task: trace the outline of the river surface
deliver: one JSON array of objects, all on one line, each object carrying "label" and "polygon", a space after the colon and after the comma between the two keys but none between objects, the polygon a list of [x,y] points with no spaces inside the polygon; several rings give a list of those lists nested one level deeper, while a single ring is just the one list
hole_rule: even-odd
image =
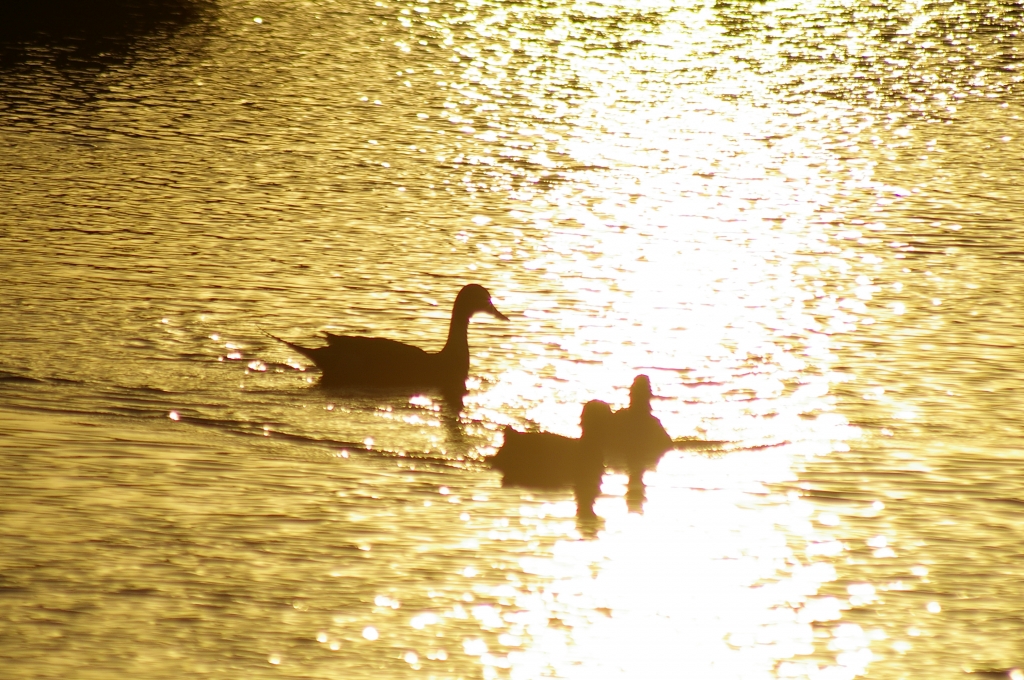
[{"label": "river surface", "polygon": [[[55,17],[28,12],[0,35],[0,674],[5,678],[492,678],[887,679],[1024,677],[1024,420],[1020,304],[1024,296],[1024,9],[1019,2],[549,0],[214,2],[124,0]],[[576,435],[581,404],[596,397],[621,407],[638,372],[651,376],[655,413],[683,444],[646,475],[645,499],[628,496],[624,475],[606,474],[595,523],[576,519],[572,494],[506,488],[486,463],[508,426]],[[461,410],[441,398],[325,392],[309,363],[260,331],[306,342],[322,331],[385,336],[439,350],[456,291],[468,281],[486,285],[508,322],[480,316],[472,323],[469,391]]]}]

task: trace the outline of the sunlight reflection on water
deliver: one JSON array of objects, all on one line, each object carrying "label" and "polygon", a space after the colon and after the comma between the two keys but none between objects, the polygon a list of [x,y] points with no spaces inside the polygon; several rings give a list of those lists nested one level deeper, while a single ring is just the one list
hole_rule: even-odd
[{"label": "sunlight reflection on water", "polygon": [[[813,223],[836,187],[816,169],[828,165],[828,154],[791,136],[775,149],[764,141],[788,129],[787,113],[715,102],[710,113],[708,97],[693,102],[692,89],[658,87],[650,94],[648,69],[605,69],[606,60],[577,53],[565,60],[589,97],[573,113],[574,132],[563,151],[581,165],[615,170],[572,170],[571,181],[544,193],[543,211],[532,218],[538,231],[554,224],[581,225],[545,235],[523,267],[572,291],[573,309],[553,316],[544,302],[524,313],[535,322],[517,343],[540,348],[548,332],[569,356],[533,351],[520,370],[506,372],[479,398],[491,413],[532,398],[542,400],[523,414],[547,430],[576,434],[576,404],[595,397],[623,403],[622,393],[609,395],[609,387],[625,387],[637,371],[653,372],[657,392],[668,398],[656,411],[675,435],[693,435],[697,423],[714,439],[746,442],[823,440],[818,452],[828,452],[832,442],[856,435],[841,418],[801,418],[828,409],[829,382],[843,379],[829,370],[827,335],[805,305],[816,297],[798,268],[807,252],[828,251],[828,234]],[[842,544],[822,539],[808,520],[787,523],[789,536],[747,494],[768,492],[763,484],[792,480],[790,449],[714,460],[711,485],[692,468],[665,461],[650,481],[644,516],[628,515],[625,500],[599,503],[598,512],[609,522],[600,545],[568,543],[549,565],[552,598],[537,605],[557,615],[564,601],[577,605],[568,627],[531,629],[532,647],[512,663],[513,677],[535,677],[548,670],[560,677],[664,676],[669,668],[696,677],[769,677],[783,660],[815,653],[813,623],[838,619],[846,603],[815,597],[821,582],[836,579],[830,559],[841,559]],[[834,677],[854,677],[872,660],[867,639],[845,644]],[[693,53],[679,23],[671,20],[651,43],[664,50],[663,59],[679,63],[672,52]],[[852,328],[852,318],[835,308],[828,320],[830,333]],[[789,663],[785,676],[818,676],[817,664]],[[694,400],[693,387],[724,385]],[[806,555],[796,555],[790,545],[795,540],[808,546]],[[498,79],[480,81],[480,89],[498,87]],[[750,365],[748,376],[737,375],[737,365]],[[845,275],[850,267],[840,259],[835,266]],[[531,194],[523,188],[515,195],[525,202]],[[776,510],[801,503],[793,497]]]}]

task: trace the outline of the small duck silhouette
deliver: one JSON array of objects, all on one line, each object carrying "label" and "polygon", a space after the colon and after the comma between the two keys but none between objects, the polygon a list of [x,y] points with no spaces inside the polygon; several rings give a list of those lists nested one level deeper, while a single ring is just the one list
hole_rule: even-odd
[{"label": "small duck silhouette", "polygon": [[505,321],[509,320],[493,306],[488,291],[478,284],[468,284],[461,289],[454,302],[447,340],[442,350],[432,353],[410,345],[384,338],[339,335],[325,332],[327,345],[313,348],[305,347],[268,334],[311,360],[322,372],[322,383],[328,387],[438,388],[447,393],[466,394],[465,382],[469,372],[470,360],[467,332],[470,318],[477,313],[483,312]]},{"label": "small duck silhouette", "polygon": [[603,445],[611,422],[612,414],[608,403],[593,399],[584,405],[581,416],[581,438],[575,439],[551,433],[520,433],[507,426],[504,431],[505,440],[498,452],[490,458],[491,465],[503,473],[503,484],[546,489],[572,487],[577,501],[578,513],[582,516],[593,516],[593,503],[598,494],[604,470]]},{"label": "small duck silhouette", "polygon": [[652,390],[648,376],[642,374],[636,376],[630,388],[630,405],[612,414],[605,446],[606,456],[610,466],[625,470],[629,475],[629,487],[642,486],[643,472],[655,467],[665,453],[673,447],[673,442],[659,420],[651,411]]}]

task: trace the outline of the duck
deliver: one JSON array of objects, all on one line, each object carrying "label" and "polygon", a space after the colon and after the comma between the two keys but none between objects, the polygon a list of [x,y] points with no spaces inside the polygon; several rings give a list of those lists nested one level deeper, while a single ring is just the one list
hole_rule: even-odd
[{"label": "duck", "polygon": [[641,374],[636,376],[630,388],[630,405],[613,413],[608,425],[608,435],[605,441],[605,454],[610,466],[629,473],[629,487],[642,486],[643,472],[655,467],[666,452],[674,448],[674,443],[657,417],[652,414],[651,401],[653,394],[648,376]]},{"label": "duck", "polygon": [[478,313],[485,313],[503,321],[509,321],[507,317],[496,309],[486,288],[473,282],[461,288],[454,302],[446,344],[439,352],[428,352],[418,347],[386,338],[342,335],[325,332],[327,344],[319,347],[306,347],[266,333],[271,337],[303,355],[315,364],[322,373],[321,384],[331,387],[354,387],[427,389],[434,388],[458,394],[466,394],[465,383],[469,373],[470,359],[467,331],[471,317]]},{"label": "duck", "polygon": [[496,454],[489,459],[491,466],[503,473],[503,485],[521,486],[542,489],[573,488],[579,516],[593,516],[593,501],[598,495],[604,471],[604,442],[612,416],[611,407],[605,402],[593,399],[584,405],[581,415],[581,437],[576,439],[550,433],[521,433],[507,426],[504,431],[504,443]]}]

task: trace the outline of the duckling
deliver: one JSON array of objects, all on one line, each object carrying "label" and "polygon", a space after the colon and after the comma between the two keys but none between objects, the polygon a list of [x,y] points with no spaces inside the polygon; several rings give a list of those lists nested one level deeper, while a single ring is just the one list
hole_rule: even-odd
[{"label": "duckling", "polygon": [[505,440],[501,448],[490,460],[491,465],[503,473],[503,484],[540,488],[556,488],[573,487],[580,516],[593,515],[593,503],[598,494],[604,470],[603,441],[606,437],[612,415],[609,405],[603,401],[593,400],[584,405],[581,416],[581,438],[575,439],[550,433],[520,433],[507,426],[504,432]]},{"label": "duckling", "polygon": [[612,414],[605,446],[609,465],[628,471],[630,487],[641,486],[644,471],[655,467],[665,453],[673,447],[673,442],[657,417],[652,414],[650,401],[653,396],[648,376],[642,374],[636,376],[630,388],[630,405]]},{"label": "duckling", "polygon": [[495,308],[486,289],[478,284],[468,284],[460,290],[454,302],[446,345],[438,352],[427,352],[417,347],[385,338],[350,336],[326,333],[327,345],[313,348],[302,346],[268,334],[311,360],[322,372],[321,384],[331,387],[366,387],[422,389],[427,388],[438,388],[446,392],[464,394],[470,363],[467,333],[470,318],[477,313],[483,312],[504,321],[509,319]]}]

